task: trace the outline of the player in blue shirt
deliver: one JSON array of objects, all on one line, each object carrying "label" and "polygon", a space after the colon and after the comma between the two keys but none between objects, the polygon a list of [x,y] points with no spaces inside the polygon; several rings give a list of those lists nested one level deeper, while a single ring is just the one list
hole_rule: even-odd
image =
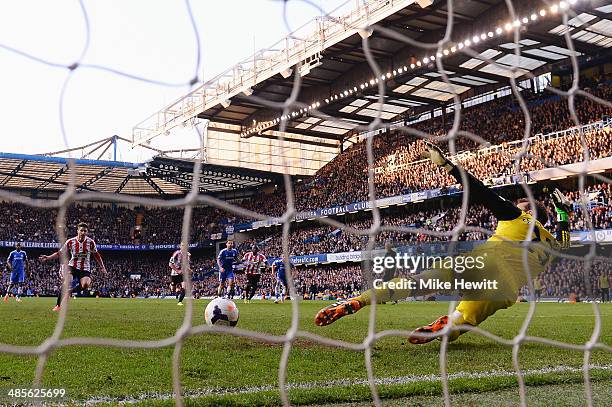
[{"label": "player in blue shirt", "polygon": [[238,252],[234,247],[234,243],[231,239],[226,242],[226,248],[220,251],[217,258],[217,263],[219,267],[219,279],[220,283],[216,294],[221,297],[225,288],[226,280],[229,287],[228,295],[229,299],[232,299],[234,295],[234,265],[238,259]]},{"label": "player in blue shirt", "polygon": [[15,297],[17,302],[21,302],[21,286],[25,281],[25,277],[27,266],[27,253],[21,249],[21,244],[17,242],[15,249],[9,255],[7,261],[7,268],[11,271],[9,284],[4,297],[4,302],[8,302],[8,298],[11,291],[14,287],[17,287],[17,291]]},{"label": "player in blue shirt", "polygon": [[[276,276],[275,295],[275,303],[280,303],[284,302],[288,288],[287,277],[286,269],[284,260],[282,258],[274,261],[272,265],[272,273]],[[289,263],[290,267],[290,270],[295,266],[291,263]]]}]

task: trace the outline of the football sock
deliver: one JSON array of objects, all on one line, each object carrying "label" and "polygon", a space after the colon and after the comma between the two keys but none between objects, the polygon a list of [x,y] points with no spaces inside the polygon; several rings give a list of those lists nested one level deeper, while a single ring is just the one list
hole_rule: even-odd
[{"label": "football sock", "polygon": [[221,297],[223,292],[223,289],[220,285],[217,290],[217,296],[220,297]]},{"label": "football sock", "polygon": [[456,310],[451,314],[451,320],[454,325],[458,325],[465,324],[465,319],[464,321],[463,315],[460,311]]},{"label": "football sock", "polygon": [[235,290],[233,286],[229,289],[229,299],[233,299],[234,293],[235,295]]},{"label": "football sock", "polygon": [[[450,315],[450,322],[454,325],[459,325],[466,324],[466,322],[463,317],[463,315],[460,311],[456,310]],[[449,341],[454,341],[461,335],[468,331],[452,331],[449,336]]]},{"label": "football sock", "polygon": [[[83,289],[79,283],[78,285],[73,288],[69,290],[69,296],[73,295],[71,294],[76,294],[80,293]],[[59,306],[61,306],[62,296],[62,289],[60,288],[57,299],[57,303],[55,303]]]},{"label": "football sock", "polygon": [[182,302],[185,296],[185,289],[183,289],[185,288],[181,289],[178,300],[178,302]]}]

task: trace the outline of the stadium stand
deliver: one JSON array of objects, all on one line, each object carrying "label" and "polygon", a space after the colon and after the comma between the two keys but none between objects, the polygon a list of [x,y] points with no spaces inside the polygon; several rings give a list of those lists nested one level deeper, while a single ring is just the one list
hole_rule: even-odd
[{"label": "stadium stand", "polygon": [[[356,251],[364,249],[366,238],[344,233],[332,226],[323,226],[318,223],[311,222],[299,224],[290,233],[290,247],[294,255]],[[461,202],[455,201],[452,205],[445,208],[418,209],[411,212],[404,207],[383,211],[383,226],[402,226],[441,231],[450,229],[457,224]],[[612,229],[612,190],[609,184],[602,183],[589,186],[586,189],[594,229]],[[266,249],[270,256],[278,256],[282,253],[280,229],[272,233],[270,229],[266,229],[253,238],[243,243],[243,247],[247,248],[250,244],[257,243]],[[435,236],[413,233],[383,232],[378,235],[378,247],[388,240],[408,243],[432,241],[442,239]],[[470,208],[467,219],[467,225],[490,229],[495,229],[496,221],[492,214],[482,206],[478,205]],[[362,229],[371,227],[372,220],[367,213],[352,216],[356,219],[343,219],[347,226]],[[570,223],[571,230],[578,231],[586,229],[580,206],[575,205],[575,214]],[[486,236],[479,232],[468,232],[459,237],[463,240],[482,240]],[[552,205],[547,195],[536,196],[549,207]],[[565,191],[572,201],[576,201],[577,197],[576,191]],[[554,217],[550,216],[551,226],[554,229],[555,222]],[[443,239],[451,239],[447,236]]]},{"label": "stadium stand", "polygon": [[[392,168],[376,175],[377,194],[382,197],[397,195],[405,192],[423,190],[426,186],[433,187],[455,184],[453,179],[441,173],[428,162],[418,162],[423,143],[399,131],[393,131],[383,136],[374,139],[375,168]],[[367,164],[365,142],[353,146],[317,172],[311,182],[296,189],[296,208],[301,210],[338,205],[367,200]],[[460,129],[483,136],[491,144],[508,143],[522,138],[524,125],[522,114],[513,98],[509,96],[490,102],[481,104],[465,110],[466,114],[462,119]],[[566,103],[554,96],[533,95],[528,93],[527,97],[532,115],[532,135],[551,133],[572,127]],[[462,160],[463,165],[478,176],[489,175],[492,163],[497,174],[504,175],[512,172],[511,152],[486,155],[486,162],[482,158]],[[534,155],[545,152],[541,158],[547,160],[550,166],[566,164],[582,158],[579,140],[575,135],[572,140],[562,139],[564,144],[569,141],[574,146],[573,150],[566,149],[559,151],[549,144],[541,148],[536,144],[531,148]],[[277,216],[282,213],[286,201],[283,192],[275,195],[265,194],[258,198],[241,203],[247,208],[263,210],[270,216]],[[579,99],[576,108],[581,123],[595,122],[612,113],[611,109],[588,100]],[[607,157],[612,153],[609,129],[590,135],[593,149],[590,159]],[[452,126],[452,122],[443,124],[441,117],[418,123],[415,127],[419,130],[440,136]],[[598,85],[593,93],[605,99],[612,99],[612,86],[606,82]],[[543,168],[542,162],[531,160],[522,167],[522,171],[529,171]],[[458,143],[457,151],[476,147],[473,142]]]},{"label": "stadium stand", "polygon": [[[556,96],[523,90],[533,119],[527,155],[521,161],[520,172],[524,174],[544,169],[583,161],[582,134],[589,149],[590,160],[612,157],[612,131],[606,118],[612,111],[587,99],[577,99],[576,109],[580,122],[594,124],[573,130],[566,103]],[[476,176],[492,184],[512,184],[515,157],[522,147],[518,140],[523,137],[523,117],[513,96],[505,96],[469,107],[463,113],[460,130],[486,136],[489,147],[482,148],[469,139],[461,138],[456,147],[461,152],[452,158]],[[67,211],[67,231],[74,231],[78,222],[89,222],[91,235],[101,245],[174,245],[179,242],[183,211],[178,209],[121,206],[98,203],[73,204]],[[390,131],[374,139],[376,197],[387,197],[435,188],[458,188],[456,181],[431,164],[420,159],[424,144],[418,139],[398,131]],[[337,156],[310,179],[295,185],[296,209],[304,211],[367,200],[366,143],[362,140]],[[91,295],[117,297],[152,296],[161,297],[170,295],[166,253],[142,256],[110,251],[106,254],[109,274],[95,279]],[[306,298],[341,298],[358,291],[365,286],[360,267],[354,264],[319,264],[315,267],[298,267],[295,278],[298,293]],[[34,208],[4,201],[0,206],[0,240],[5,242],[22,241],[53,244],[56,240],[54,226],[57,213],[54,209]],[[344,233],[339,229],[309,221],[295,224],[289,236],[291,254],[297,256],[361,251],[367,238]],[[449,198],[426,203],[383,210],[383,225],[408,227],[439,231],[450,230],[459,220],[459,199]],[[200,247],[210,247],[228,235],[227,229],[254,219],[232,215],[217,208],[195,207],[190,240]],[[252,173],[263,178],[244,177],[245,182],[255,178],[255,195],[234,200],[243,207],[272,216],[280,215],[285,210],[286,198],[281,187],[265,192],[256,188],[273,179],[266,180],[263,173]],[[586,193],[594,229],[612,229],[612,192],[609,184],[596,183],[587,186]],[[195,248],[193,296],[197,297],[213,295],[217,287],[212,250]],[[570,291],[580,297],[585,295],[584,281],[562,274],[563,269],[576,269],[561,262],[541,277],[546,294],[552,296],[567,296]],[[32,275],[25,290],[27,295],[55,295],[59,288],[56,267],[30,260]],[[258,244],[270,259],[282,254],[280,228],[272,227],[245,234],[238,246],[243,253],[253,244]],[[411,245],[450,239],[430,235],[386,231],[377,236],[377,247],[382,247],[387,240]],[[435,135],[443,135],[453,125],[452,120],[440,116],[414,123],[412,128]],[[491,213],[477,204],[469,209],[467,225],[492,230],[497,224]],[[121,164],[122,173],[132,184],[124,182],[124,187],[143,194],[168,186],[149,182],[134,185],[133,174],[125,171],[137,165]],[[189,172],[189,165],[180,170],[178,161],[159,158],[154,161],[152,173],[164,177],[170,167],[180,179],[180,171]],[[340,219],[349,227],[368,229],[372,222],[368,212],[360,212]],[[604,99],[612,98],[612,85],[604,78],[589,83],[592,93]],[[575,215],[571,221],[571,231],[587,230],[580,206],[575,204]],[[260,296],[272,295],[274,281],[268,272],[261,281]],[[460,240],[483,240],[487,236],[480,232],[467,232],[460,236]],[[564,190],[570,200],[577,202],[579,198],[574,185]],[[245,284],[244,275],[237,275],[238,295]],[[227,179],[235,179],[233,169],[224,169]],[[547,193],[536,197],[550,206]],[[597,271],[593,270],[590,282],[596,286]],[[56,179],[66,176],[60,167]],[[97,183],[85,181],[83,185],[91,186]],[[224,182],[210,178],[208,183]],[[172,188],[182,185],[175,180]]]},{"label": "stadium stand", "polygon": [[[96,276],[91,295],[106,297],[170,297],[168,265],[169,252],[147,252],[147,256],[141,256],[142,252],[120,253],[108,251],[104,253],[109,274]],[[364,282],[360,266],[351,264],[327,264],[314,267],[299,267],[295,278],[298,293],[306,298],[343,298],[362,289]],[[302,256],[311,254],[359,251],[364,249],[366,239],[314,222],[306,222],[292,229],[289,242],[292,255]],[[133,221],[135,212],[144,212],[153,219],[172,220],[180,224],[180,211],[173,210],[137,208],[133,211],[124,208],[96,207],[86,206],[70,208],[76,219],[87,219],[97,225],[92,231],[98,242],[116,242],[121,240],[118,233],[129,233],[128,228],[114,227],[117,223]],[[427,209],[404,207],[383,211],[384,226],[402,226],[440,231],[447,230],[457,223],[459,215],[458,201],[452,207]],[[14,228],[2,225],[3,233],[22,231],[25,224],[36,242],[53,242],[54,233],[48,222],[54,211],[39,210],[35,214],[20,210],[24,208],[14,204],[1,204],[0,210],[10,215],[7,219],[15,219]],[[582,299],[587,295],[585,283],[577,273],[575,264],[569,266],[562,261],[550,268],[542,278],[547,296],[567,297],[570,292]],[[199,249],[193,259],[193,294],[196,298],[214,295],[217,286],[216,267],[213,262],[214,252]],[[589,185],[586,191],[594,229],[612,229],[612,189],[608,183]],[[31,272],[24,295],[39,296],[56,295],[60,284],[58,265],[41,263],[30,259]],[[280,257],[282,252],[280,230],[266,229],[241,243],[240,252],[244,253],[253,244],[258,244],[269,259]],[[415,245],[449,239],[422,234],[391,232],[382,232],[378,237],[378,247],[391,240],[404,245]],[[483,206],[472,206],[467,217],[468,225],[494,230],[497,221]],[[367,212],[354,215],[354,220],[345,220],[347,226],[364,229],[372,225]],[[264,272],[259,295],[272,297],[274,283],[273,275]],[[575,214],[571,222],[571,229],[576,232],[587,229],[579,205],[574,205]],[[168,224],[162,222],[150,230],[151,236],[160,240],[156,243],[177,241],[163,239],[174,236],[163,231]],[[210,212],[206,207],[194,217],[196,232],[201,225],[208,224],[207,216]],[[460,236],[460,240],[484,240],[486,235],[479,232],[468,232]],[[605,265],[601,264],[591,272],[592,287],[597,287],[597,279]],[[244,275],[238,274],[237,281],[239,296],[246,283]],[[579,199],[576,191],[564,191],[567,197],[575,202]],[[550,207],[547,194],[537,197]],[[16,239],[9,235],[7,240],[20,240],[26,236],[19,232]],[[1,281],[7,281],[7,270]],[[572,271],[575,275],[568,275],[564,270]],[[550,223],[554,228],[554,217]],[[68,225],[70,231],[75,225]]]},{"label": "stadium stand", "polygon": [[[541,286],[543,291],[542,295],[546,297],[568,298],[570,295],[574,294],[580,299],[588,298],[589,296],[583,272],[584,266],[581,262],[577,263],[573,260],[561,259],[537,278],[541,281]],[[599,284],[598,279],[601,274],[606,272],[609,267],[608,262],[594,261],[589,273],[588,283],[596,294],[599,290]],[[525,287],[522,291],[525,296],[530,293]],[[597,295],[590,295],[591,299]]]},{"label": "stadium stand", "polygon": [[[78,221],[84,221],[90,223],[92,237],[100,244],[174,244],[180,240],[180,231],[168,225],[180,225],[183,211],[172,209],[146,208],[137,208],[133,210],[124,207],[94,206],[90,204],[82,206],[76,205],[71,207],[68,213],[68,230],[75,230]],[[0,225],[0,240],[11,241],[55,242],[55,233],[53,227],[56,210],[37,209],[11,203],[1,203],[0,211],[3,215]],[[308,254],[320,252],[338,252],[356,250],[363,245],[356,235],[333,234],[335,228],[308,225],[308,228],[300,227],[293,229],[291,236],[291,247],[294,254]],[[446,209],[432,209],[406,214],[409,209],[391,211],[384,218],[385,224],[394,226],[433,227],[444,229],[456,223],[458,214],[457,205]],[[192,240],[197,243],[209,242],[211,234],[222,232],[236,218],[229,217],[221,211],[204,207],[195,209]],[[595,228],[600,229],[612,228],[612,212],[610,208],[612,197],[609,184],[601,183],[587,188],[592,204],[592,220]],[[473,207],[470,212],[469,225],[490,228],[495,226],[489,213],[481,207]],[[280,253],[280,233],[266,230],[265,234],[249,241],[265,242],[275,254]],[[585,226],[580,207],[576,206],[576,215],[571,225],[572,230],[584,230]],[[138,236],[134,235],[133,226],[137,213],[144,213],[143,228]],[[369,227],[369,220],[352,220],[347,225],[363,229]],[[577,200],[577,193],[572,190],[565,190],[571,200]],[[379,240],[399,237],[385,232]],[[471,239],[482,239],[482,234],[474,234]],[[411,234],[405,236],[413,241],[418,238]],[[542,194],[541,199],[547,202],[547,197]],[[432,239],[431,235],[422,239]]]},{"label": "stadium stand", "polygon": [[[67,214],[68,230],[76,230],[76,224],[82,221],[91,225],[93,238],[100,244],[165,244],[174,243],[181,240],[180,228],[176,225],[181,225],[183,212],[178,209],[145,208],[139,207],[132,209],[126,207],[95,204],[72,205]],[[1,203],[0,210],[3,219],[0,223],[0,240],[51,242],[55,241],[54,224],[57,210],[34,208],[12,203]],[[211,234],[222,232],[226,224],[234,222],[234,218],[219,210],[201,207],[195,209],[194,217],[195,221],[191,240],[201,242],[209,240]],[[141,219],[137,229],[136,220],[139,216]]]},{"label": "stadium stand", "polygon": [[[134,208],[88,205],[73,205],[69,210],[67,216],[75,225],[77,220],[91,223],[93,234],[99,243],[133,244],[170,243],[180,240],[180,230],[167,225],[180,225],[183,211],[176,209]],[[313,181],[317,188],[302,188],[311,192],[300,194],[299,206],[304,209],[311,209],[368,199],[366,193],[367,177],[351,180],[335,176],[337,172],[356,175],[360,172],[346,170],[342,166],[353,166],[349,160],[354,160],[355,151],[349,150],[320,171]],[[49,242],[54,240],[55,233],[53,227],[57,211],[33,208],[13,203],[4,203],[0,207],[3,216],[0,225],[0,240],[25,240]],[[456,181],[426,162],[396,164],[400,169],[387,171],[377,177],[378,195],[389,196],[431,188],[453,186]],[[580,134],[568,134],[555,138],[534,140],[528,151],[537,159],[526,157],[522,163],[523,172],[542,169],[546,166],[556,166],[582,161],[582,152]],[[519,147],[507,148],[492,152],[472,154],[459,160],[466,169],[482,179],[507,176],[513,172],[514,159]],[[192,240],[200,242],[208,240],[212,234],[224,232],[226,225],[247,221],[217,209],[207,208],[197,208],[194,217],[198,223],[193,227]],[[612,156],[612,130],[605,128],[600,130],[594,130],[585,134],[591,160]],[[245,203],[254,209],[260,204],[273,216],[283,212],[284,194],[269,195]],[[343,180],[332,185],[330,180]],[[349,184],[351,193],[346,192]],[[140,218],[139,224],[135,221]]]}]

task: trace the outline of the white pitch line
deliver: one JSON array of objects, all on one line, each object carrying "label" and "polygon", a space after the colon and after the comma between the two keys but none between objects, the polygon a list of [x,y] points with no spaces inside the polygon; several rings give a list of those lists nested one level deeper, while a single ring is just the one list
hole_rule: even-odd
[{"label": "white pitch line", "polygon": [[[193,398],[204,397],[214,395],[234,395],[256,393],[266,391],[278,391],[278,386],[267,385],[261,386],[228,389],[219,387],[213,387],[197,390],[188,390],[183,393],[184,397]],[[162,393],[153,392],[149,393],[143,393],[137,396],[129,396],[124,398],[102,397],[95,397],[79,403],[86,405],[95,405],[107,403],[130,404],[137,402],[149,400],[169,400],[174,399],[173,393]],[[288,383],[288,390],[355,386],[356,385],[369,385],[366,379],[340,379],[324,382]],[[440,381],[440,376],[435,374],[428,375],[415,375],[374,379],[377,385],[393,385],[423,382],[435,382]],[[460,379],[479,379],[495,377],[516,377],[516,371],[496,370],[480,372],[456,372],[448,375],[449,380]],[[582,373],[582,367],[560,366],[523,370],[524,376],[544,375],[558,373]],[[612,365],[590,365],[590,370],[602,370],[612,372]]]}]

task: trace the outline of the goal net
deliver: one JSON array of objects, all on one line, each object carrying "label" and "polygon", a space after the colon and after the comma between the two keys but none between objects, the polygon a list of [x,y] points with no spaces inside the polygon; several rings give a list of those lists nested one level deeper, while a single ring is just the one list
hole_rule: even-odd
[{"label": "goal net", "polygon": [[[377,164],[374,151],[376,139],[383,129],[406,135],[407,140],[432,139],[447,151],[464,177],[466,168],[458,147],[469,140],[472,146],[487,147],[490,143],[479,135],[459,128],[465,105],[457,92],[461,88],[451,80],[444,60],[450,55],[462,53],[506,76],[509,90],[518,103],[523,133],[522,141],[502,159],[511,161],[511,175],[517,177],[531,207],[537,207],[530,181],[525,179],[524,162],[539,162],[538,168],[555,168],[557,164],[535,153],[528,141],[532,134],[533,118],[521,91],[521,81],[537,79],[524,63],[529,58],[522,53],[523,35],[541,20],[550,19],[559,22],[559,39],[568,51],[572,80],[566,90],[546,84],[546,89],[566,102],[581,147],[582,163],[567,174],[578,177],[580,188],[578,201],[586,230],[594,231],[584,188],[589,176],[603,183],[612,183],[610,179],[599,173],[589,173],[590,149],[575,108],[578,97],[612,109],[612,103],[581,87],[578,68],[579,62],[570,28],[589,24],[579,10],[589,10],[589,3],[579,0],[540,3],[539,7],[506,1],[507,17],[504,22],[487,26],[467,37],[457,36],[458,16],[454,13],[455,1],[446,2],[446,30],[440,37],[427,42],[418,41],[395,30],[376,23],[353,27],[350,20],[344,22],[346,30],[353,30],[361,36],[361,49],[371,69],[371,78],[329,96],[332,100],[345,97],[366,88],[375,88],[377,97],[370,120],[353,128],[362,135],[367,159],[367,195],[371,206],[372,226],[365,229],[358,229],[331,218],[319,218],[315,221],[338,228],[342,233],[369,237],[365,252],[373,253],[383,232],[393,232],[457,240],[462,233],[472,232],[490,236],[493,231],[467,225],[469,186],[464,186],[462,203],[456,224],[450,230],[436,231],[432,229],[385,225],[376,200],[382,196],[377,190]],[[59,349],[80,345],[149,349],[173,346],[174,350],[172,361],[173,393],[177,405],[183,405],[183,390],[181,384],[181,353],[185,339],[196,335],[223,334],[283,345],[283,349],[278,368],[278,391],[283,404],[290,405],[287,371],[291,352],[300,338],[314,343],[363,353],[373,403],[380,406],[379,383],[373,370],[372,355],[376,342],[388,336],[408,337],[409,330],[377,330],[375,298],[369,310],[368,333],[362,343],[354,343],[333,339],[300,329],[301,301],[291,301],[291,325],[285,333],[277,336],[252,330],[194,325],[195,303],[188,294],[182,324],[171,337],[160,340],[123,340],[98,337],[64,337],[64,328],[70,309],[68,302],[61,310],[53,334],[37,346],[18,346],[0,343],[0,353],[36,356],[38,361],[33,386],[40,387],[48,358]],[[70,204],[95,200],[167,208],[183,207],[182,242],[190,241],[194,205],[208,205],[251,219],[266,220],[269,216],[199,193],[201,162],[196,160],[189,194],[180,199],[166,200],[129,195],[77,191],[75,164],[69,167],[71,180],[57,201],[33,199],[0,188],[1,199],[33,207],[53,207],[59,209],[55,227],[60,243],[66,240],[66,212]],[[449,130],[432,134],[420,129],[418,124],[391,124],[383,118],[386,95],[399,92],[388,88],[386,82],[400,72],[422,70],[434,76],[445,85],[440,90],[452,94],[452,106],[447,107],[453,123]],[[447,363],[450,335],[457,330],[468,330],[512,349],[512,357],[522,406],[527,404],[524,371],[518,358],[521,347],[532,342],[580,352],[584,355],[582,370],[585,400],[592,406],[590,371],[592,352],[597,349],[611,352],[612,348],[601,342],[602,320],[600,305],[593,301],[594,327],[589,340],[584,344],[567,343],[528,334],[537,306],[531,295],[529,310],[520,329],[512,339],[506,339],[472,325],[448,326],[442,333],[439,354],[439,378],[443,391],[442,397],[445,405],[451,404]],[[145,77],[106,66],[82,62],[90,46],[89,33],[92,18],[86,2],[75,2],[85,26],[85,41],[80,58],[69,64],[61,64],[13,47],[0,39],[0,50],[45,66],[62,69],[66,72],[58,105],[48,107],[58,110],[62,138],[67,148],[74,145],[76,136],[66,130],[64,108],[67,88],[77,72],[90,70],[103,71],[114,77],[160,86],[197,86],[200,82],[201,48],[197,24],[188,0],[182,4],[193,32],[195,62],[191,74],[180,83]],[[265,100],[255,94],[248,97],[279,112],[268,124],[277,126],[282,138],[292,117],[302,114],[344,124],[342,118],[327,114],[320,109],[325,101],[302,101],[299,96],[303,86],[301,63],[292,71],[293,93],[283,102]],[[414,57],[387,71],[375,55],[371,42],[378,34],[404,43],[414,48]],[[281,218],[283,256],[287,264],[292,253],[289,236],[294,216],[297,212],[294,191],[290,175],[285,172],[286,207]],[[503,62],[495,58],[495,52],[488,54],[475,51],[472,45],[488,41],[504,34],[511,39],[505,48],[513,51]],[[594,249],[580,259],[562,251],[550,251],[557,257],[584,261],[586,274],[598,257]],[[200,160],[205,156],[203,129],[195,124],[191,129],[201,144]],[[357,3],[375,10],[381,2],[372,0]],[[191,292],[192,284],[189,270],[185,269],[186,292]],[[289,274],[288,284],[292,299],[297,297],[293,280]],[[70,281],[66,272],[63,283],[64,296],[68,293]],[[416,171],[431,171],[430,167],[411,163]],[[450,316],[457,303],[450,300],[448,310]],[[290,2],[283,2],[286,14],[291,11]],[[267,129],[255,127],[245,129],[256,133]],[[529,288],[533,292],[532,275],[528,274]],[[597,27],[586,30],[598,36]],[[531,245],[524,245],[522,250],[529,251]],[[280,153],[278,160],[283,161],[285,156]],[[534,236],[533,224],[529,233]],[[64,255],[62,263],[68,263]]]}]

